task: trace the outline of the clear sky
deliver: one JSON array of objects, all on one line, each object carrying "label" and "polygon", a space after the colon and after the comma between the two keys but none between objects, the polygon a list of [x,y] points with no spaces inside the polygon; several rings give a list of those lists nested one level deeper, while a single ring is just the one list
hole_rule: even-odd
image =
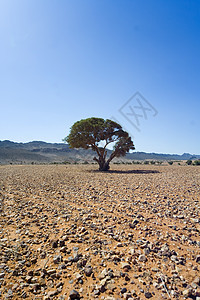
[{"label": "clear sky", "polygon": [[200,154],[200,23],[200,0],[58,0],[0,0],[0,140],[7,139],[20,142],[39,140],[50,142],[61,142],[75,121],[89,117],[115,118],[133,137],[137,151],[171,153],[183,153]]}]

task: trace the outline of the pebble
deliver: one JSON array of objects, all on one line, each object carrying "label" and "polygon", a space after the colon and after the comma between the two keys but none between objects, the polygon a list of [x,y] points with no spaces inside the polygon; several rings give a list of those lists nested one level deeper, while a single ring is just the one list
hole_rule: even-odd
[{"label": "pebble", "polygon": [[126,289],[125,287],[121,289],[121,293],[123,294],[127,292],[127,287]]},{"label": "pebble", "polygon": [[57,290],[53,290],[55,291],[49,291],[47,294],[47,298],[51,298],[57,295]]},{"label": "pebble", "polygon": [[200,263],[200,255],[196,256],[196,262],[199,263]]},{"label": "pebble", "polygon": [[146,262],[147,260],[146,256],[144,255],[140,255],[138,259],[140,262]]},{"label": "pebble", "polygon": [[71,293],[69,295],[70,299],[80,299],[80,295],[78,291],[74,290],[73,290],[69,292]]},{"label": "pebble", "polygon": [[154,296],[149,292],[145,292],[144,295],[147,299],[152,298]]},{"label": "pebble", "polygon": [[93,268],[91,267],[85,267],[84,270],[84,274],[85,272],[86,276],[90,276],[93,272]]},{"label": "pebble", "polygon": [[0,278],[4,278],[5,277],[5,273],[3,272],[0,273]]},{"label": "pebble", "polygon": [[192,289],[191,288],[183,290],[183,292],[182,293],[185,298],[186,298],[192,295]]},{"label": "pebble", "polygon": [[60,264],[58,263],[62,262],[63,259],[61,255],[57,255],[53,257],[53,262],[56,264]]},{"label": "pebble", "polygon": [[125,262],[121,262],[121,265],[122,269],[127,269],[127,270],[131,269],[131,268],[130,264],[129,264]]}]

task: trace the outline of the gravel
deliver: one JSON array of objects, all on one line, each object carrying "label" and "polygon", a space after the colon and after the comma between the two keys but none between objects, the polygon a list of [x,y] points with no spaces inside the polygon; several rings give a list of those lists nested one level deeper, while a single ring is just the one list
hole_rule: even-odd
[{"label": "gravel", "polygon": [[199,168],[192,166],[144,166],[140,165],[122,166],[113,165],[115,172],[100,173],[95,171],[95,166],[36,165],[28,166],[0,166],[1,193],[3,201],[0,218],[0,298],[5,299],[128,299],[169,299],[170,297],[178,299],[200,299],[200,257],[199,253],[200,241],[200,217],[199,213],[200,203],[200,185]]}]

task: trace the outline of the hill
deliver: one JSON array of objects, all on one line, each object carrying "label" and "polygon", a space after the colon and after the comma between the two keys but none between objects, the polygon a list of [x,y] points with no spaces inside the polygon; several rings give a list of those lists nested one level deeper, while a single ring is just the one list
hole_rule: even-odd
[{"label": "hill", "polygon": [[[92,150],[76,149],[70,149],[68,144],[60,143],[48,143],[41,141],[35,141],[24,143],[20,143],[14,142],[7,140],[3,140],[5,141],[0,141],[0,164],[19,163],[41,163],[64,162],[83,162],[85,161],[92,162],[95,154]],[[196,159],[200,158],[200,155],[192,155],[188,153],[185,153],[181,155],[173,154],[162,154],[154,153],[136,152],[128,153],[125,158],[121,158],[117,160],[124,160],[128,161],[133,160],[181,160]],[[109,149],[107,153],[111,152]]]}]

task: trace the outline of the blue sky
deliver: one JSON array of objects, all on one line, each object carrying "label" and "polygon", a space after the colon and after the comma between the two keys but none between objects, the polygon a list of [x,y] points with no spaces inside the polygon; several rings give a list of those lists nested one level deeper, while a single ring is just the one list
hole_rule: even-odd
[{"label": "blue sky", "polygon": [[[171,153],[181,153],[186,152],[200,154],[200,141],[199,137],[200,121],[199,115],[200,103],[200,1],[196,0],[81,0],[17,0],[0,0],[0,7],[0,136],[0,140],[7,139],[20,142],[39,140],[50,142],[61,142],[75,121],[89,117],[115,118],[133,137],[137,151]],[[129,112],[126,119],[119,109],[125,105]],[[138,107],[140,102],[146,109],[146,118]],[[130,115],[131,106],[137,117]],[[138,118],[140,132],[135,126]],[[142,95],[138,102],[137,95]],[[126,103],[137,92],[136,96]]]}]

